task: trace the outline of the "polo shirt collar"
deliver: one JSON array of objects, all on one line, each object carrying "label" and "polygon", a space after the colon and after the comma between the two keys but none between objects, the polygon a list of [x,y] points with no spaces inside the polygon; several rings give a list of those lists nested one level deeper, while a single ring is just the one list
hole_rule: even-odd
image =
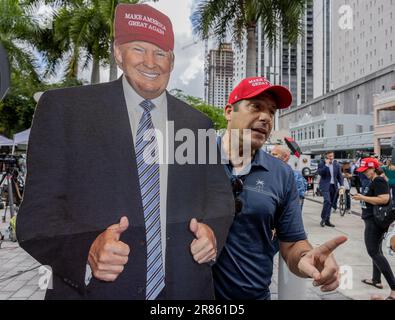
[{"label": "polo shirt collar", "polygon": [[[251,164],[252,165],[247,167],[259,166],[268,171],[268,167],[265,163],[265,158],[267,159],[265,151],[261,149],[258,149],[255,153],[255,154],[251,163]],[[219,146],[221,151],[221,163],[232,167],[227,155],[226,154],[223,150],[222,143],[222,136],[219,136],[217,140]]]},{"label": "polo shirt collar", "polygon": [[261,149],[258,149],[255,154],[252,161],[251,166],[260,166],[266,170],[268,170],[268,168],[265,162],[265,157],[267,161],[267,156],[265,151]]}]

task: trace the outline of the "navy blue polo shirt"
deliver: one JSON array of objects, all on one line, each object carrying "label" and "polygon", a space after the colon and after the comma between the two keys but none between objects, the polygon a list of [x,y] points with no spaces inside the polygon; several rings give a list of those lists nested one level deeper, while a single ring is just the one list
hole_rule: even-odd
[{"label": "navy blue polo shirt", "polygon": [[[270,299],[269,286],[271,282],[273,267],[273,257],[278,251],[278,240],[285,242],[294,242],[307,239],[304,229],[296,184],[293,172],[290,166],[260,149],[254,156],[249,173],[239,177],[244,180],[243,189],[239,196],[243,204],[241,213],[235,218],[230,230],[224,247],[213,268],[213,275],[217,299],[225,299],[229,300],[240,299]],[[229,177],[232,178],[232,168],[231,164],[226,164],[225,169]],[[276,227],[277,239],[273,238],[272,231]]]}]

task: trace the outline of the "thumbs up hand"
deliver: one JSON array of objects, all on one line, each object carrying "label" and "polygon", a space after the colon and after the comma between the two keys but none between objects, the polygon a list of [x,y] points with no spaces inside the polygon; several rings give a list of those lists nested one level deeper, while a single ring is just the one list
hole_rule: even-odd
[{"label": "thumbs up hand", "polygon": [[95,278],[105,281],[115,281],[124,268],[124,266],[128,261],[128,256],[130,252],[129,246],[121,241],[120,238],[122,234],[129,226],[128,217],[122,217],[118,223],[110,226],[102,233],[98,236],[92,244],[89,253],[88,262],[92,270],[92,273]]},{"label": "thumbs up hand", "polygon": [[215,261],[217,254],[217,248],[216,239],[214,233],[210,227],[205,224],[197,222],[197,221],[194,217],[190,222],[189,229],[194,234],[195,238],[192,242],[190,246],[190,250],[193,257],[196,262],[200,264],[211,262]]}]

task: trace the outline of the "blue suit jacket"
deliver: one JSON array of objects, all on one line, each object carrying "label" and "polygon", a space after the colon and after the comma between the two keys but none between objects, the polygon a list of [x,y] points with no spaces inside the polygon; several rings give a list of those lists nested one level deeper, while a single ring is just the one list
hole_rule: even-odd
[{"label": "blue suit jacket", "polygon": [[[331,178],[331,174],[329,169],[330,168],[326,166],[324,161],[323,160],[319,163],[318,168],[318,173],[321,177],[321,179],[319,185],[321,192],[324,192],[329,191],[330,184]],[[336,189],[337,189],[338,183],[342,186],[343,186],[343,177],[341,173],[340,166],[336,161],[333,162],[333,166],[334,184]]]}]

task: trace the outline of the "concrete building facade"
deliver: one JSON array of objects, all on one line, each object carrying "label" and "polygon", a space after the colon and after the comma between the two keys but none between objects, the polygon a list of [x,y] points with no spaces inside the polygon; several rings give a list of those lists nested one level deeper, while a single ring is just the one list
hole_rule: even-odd
[{"label": "concrete building facade", "polygon": [[[385,109],[389,106],[381,100],[375,100],[374,94],[381,94],[385,97],[392,94],[391,88],[395,81],[395,64],[333,91],[295,108],[285,110],[279,118],[279,127],[289,131],[296,141],[302,145],[302,151],[314,153],[318,153],[332,149],[354,150],[361,149],[373,151],[374,147],[374,133],[375,129],[374,118],[374,105],[378,104],[378,108],[382,107],[386,110],[381,110],[377,126],[385,126],[386,133],[390,128],[391,124],[395,124],[395,112],[391,109]],[[385,149],[389,142],[384,140],[380,147]],[[355,145],[354,140],[361,143]]]},{"label": "concrete building facade", "polygon": [[331,0],[332,8],[332,74],[333,90],[341,87],[375,72],[383,69],[395,63],[395,0]]}]

